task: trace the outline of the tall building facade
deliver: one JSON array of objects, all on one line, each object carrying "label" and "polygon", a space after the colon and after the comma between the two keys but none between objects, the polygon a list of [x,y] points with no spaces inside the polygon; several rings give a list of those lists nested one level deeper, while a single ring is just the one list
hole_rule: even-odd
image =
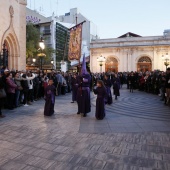
[{"label": "tall building facade", "polygon": [[165,63],[170,60],[170,30],[165,30],[163,35],[161,36],[151,36],[143,37],[133,33],[127,33],[117,38],[107,39],[98,39],[92,40],[91,44],[90,61],[91,71],[94,72],[101,72],[101,62],[97,62],[97,58],[101,56],[105,57],[106,61],[102,62],[102,71],[105,72],[113,72],[136,71],[148,71],[161,70],[165,71],[166,68]]},{"label": "tall building facade", "polygon": [[[85,52],[86,57],[89,57],[90,53],[90,42],[98,37],[97,27],[93,22],[88,19],[82,14],[81,14],[77,8],[71,8],[69,12],[64,15],[59,16],[59,18],[60,22],[64,23],[68,23],[73,24],[75,25],[80,23],[84,21],[87,21],[83,24],[82,37],[82,57]],[[74,65],[78,63],[77,61],[74,61],[70,64]]]},{"label": "tall building facade", "polygon": [[[26,9],[27,1],[25,0],[1,0],[0,11],[1,11],[0,16],[1,14],[0,25],[0,41],[1,66],[4,65],[8,67],[10,69],[14,69],[21,70],[26,68],[26,19],[25,21],[26,15]],[[1,53],[4,53],[3,56]]]},{"label": "tall building facade", "polygon": [[61,23],[58,19],[54,14],[52,16],[48,17],[46,17],[34,10],[27,8],[27,13],[26,18],[27,22],[30,22],[34,24],[40,31],[40,35],[43,36],[44,42],[46,46],[51,48],[55,50],[55,52],[51,58],[54,62],[54,68],[58,70],[65,71],[67,67],[67,62],[62,63],[61,61],[63,60],[66,61],[68,57],[68,49],[69,31],[69,27],[70,29],[73,25],[74,24]]}]

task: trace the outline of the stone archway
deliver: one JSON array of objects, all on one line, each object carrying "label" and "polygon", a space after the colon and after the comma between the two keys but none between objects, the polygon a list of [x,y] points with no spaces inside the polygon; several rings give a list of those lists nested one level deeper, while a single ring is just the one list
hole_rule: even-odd
[{"label": "stone archway", "polygon": [[5,56],[8,57],[4,60],[6,60],[6,67],[7,65],[9,69],[18,69],[19,62],[18,59],[20,55],[20,49],[19,42],[14,29],[13,25],[13,21],[14,11],[12,6],[11,5],[9,9],[10,17],[10,23],[8,28],[7,29],[4,33],[2,37],[2,40],[0,44],[1,44],[0,51],[3,49],[1,49],[4,43],[5,45],[5,49],[7,49],[8,55]]},{"label": "stone archway", "polygon": [[152,60],[147,56],[143,56],[139,58],[137,64],[137,71],[145,72],[148,71],[152,71]]},{"label": "stone archway", "polygon": [[118,60],[114,57],[108,57],[105,63],[105,71],[108,72],[118,72]]}]

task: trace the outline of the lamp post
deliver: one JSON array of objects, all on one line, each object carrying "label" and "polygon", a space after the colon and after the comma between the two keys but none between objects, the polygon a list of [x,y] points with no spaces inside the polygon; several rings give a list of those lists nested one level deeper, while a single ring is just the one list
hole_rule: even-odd
[{"label": "lamp post", "polygon": [[39,47],[40,53],[39,52],[38,57],[40,57],[40,70],[42,70],[42,63],[43,57],[47,56],[43,53],[43,51],[45,48],[45,46],[43,38],[41,36],[41,40],[39,41],[39,45],[40,49]]},{"label": "lamp post", "polygon": [[164,60],[164,64],[166,67],[166,71],[167,69],[167,68],[170,64],[169,60],[169,56],[167,52],[165,56],[163,55],[162,54],[162,59]]},{"label": "lamp post", "polygon": [[103,64],[106,60],[106,58],[101,55],[100,57],[97,57],[97,61],[99,62],[100,67],[100,71],[102,74],[102,68]]}]

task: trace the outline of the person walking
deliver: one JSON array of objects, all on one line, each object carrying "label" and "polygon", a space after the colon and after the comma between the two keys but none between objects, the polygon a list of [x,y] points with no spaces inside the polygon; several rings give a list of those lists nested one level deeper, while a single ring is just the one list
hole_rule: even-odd
[{"label": "person walking", "polygon": [[105,114],[105,98],[106,98],[108,94],[105,86],[104,85],[103,81],[102,80],[98,80],[97,83],[97,87],[94,88],[94,94],[98,95],[97,96],[96,103],[96,109],[95,116],[97,120],[103,120],[105,116],[106,112]]},{"label": "person walking", "polygon": [[90,91],[91,77],[89,73],[87,72],[86,67],[85,54],[83,57],[83,61],[82,65],[81,74],[78,78],[78,87],[77,98],[78,110],[77,114],[82,114],[84,118],[85,117],[87,116],[87,112],[88,114],[91,110],[91,106]]},{"label": "person walking", "polygon": [[54,85],[52,84],[54,83],[52,79],[50,79],[48,83],[48,85],[45,89],[45,93],[44,95],[45,101],[44,112],[44,116],[52,116],[54,113],[55,97],[55,93],[56,93],[55,91],[56,89]]}]

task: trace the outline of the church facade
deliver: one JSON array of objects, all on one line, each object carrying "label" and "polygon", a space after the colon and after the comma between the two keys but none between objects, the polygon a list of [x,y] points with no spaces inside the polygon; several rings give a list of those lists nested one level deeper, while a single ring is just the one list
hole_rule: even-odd
[{"label": "church facade", "polygon": [[21,70],[26,68],[26,9],[27,1],[25,0],[1,0],[0,11],[1,11],[0,28],[0,51],[2,63],[1,61],[1,66],[7,66],[9,70],[10,69],[14,69]]},{"label": "church facade", "polygon": [[[169,65],[170,53],[170,30],[165,30],[164,35],[160,36],[154,36],[142,37],[136,34],[129,32],[117,38],[111,39],[101,39],[93,40],[91,43],[91,51],[90,60],[91,72],[95,73],[96,72],[112,72],[143,71],[143,72],[147,71],[151,71],[158,70],[165,71],[166,69],[165,63],[166,61]],[[96,59],[102,55],[105,59],[105,61],[101,62]]]}]

